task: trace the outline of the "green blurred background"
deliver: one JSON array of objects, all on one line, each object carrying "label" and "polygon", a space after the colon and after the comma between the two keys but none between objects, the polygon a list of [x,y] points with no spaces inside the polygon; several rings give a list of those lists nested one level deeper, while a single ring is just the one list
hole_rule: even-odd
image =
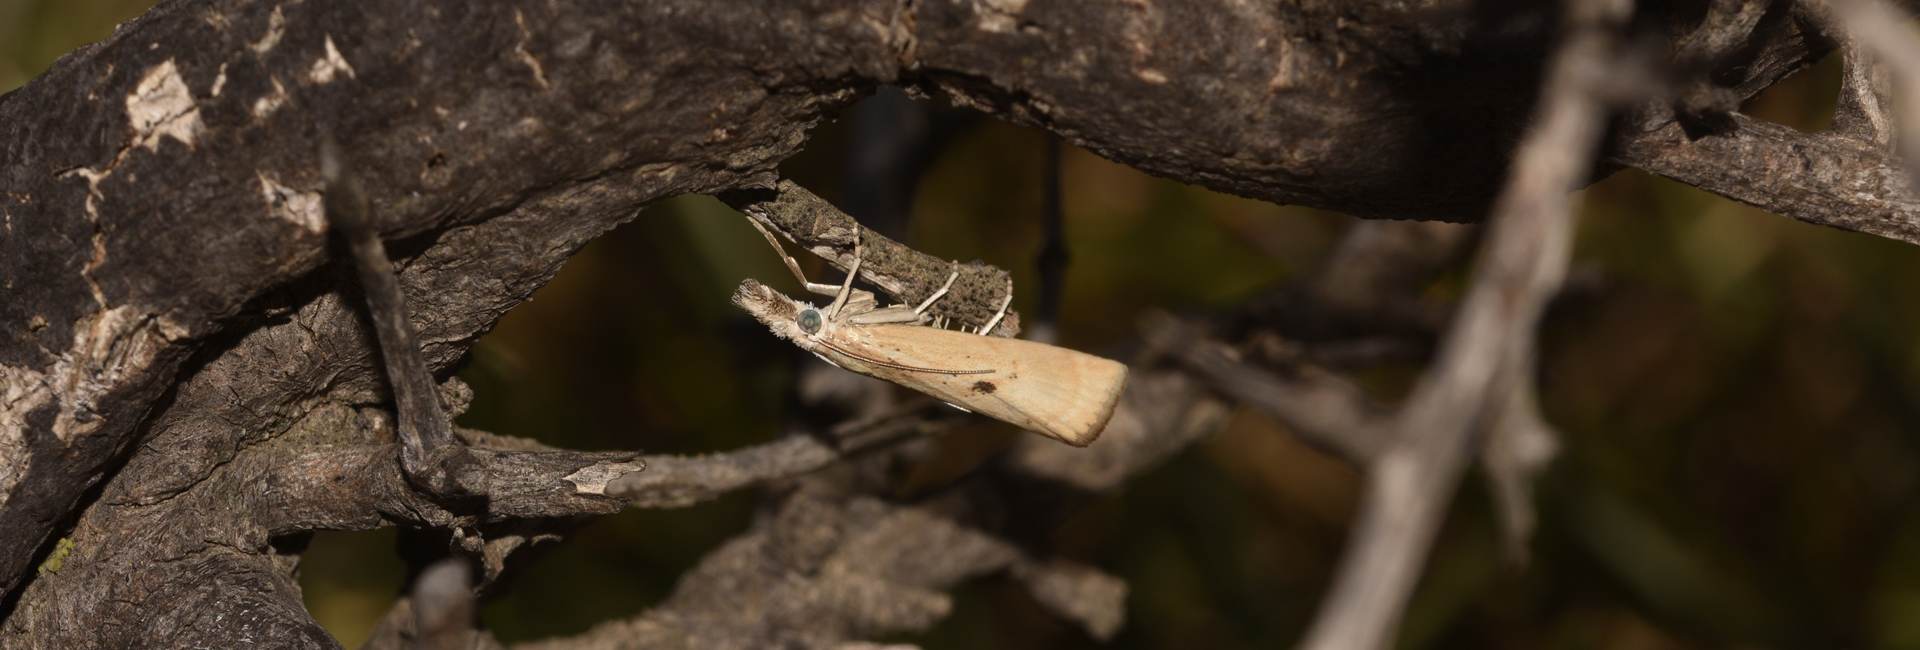
[{"label": "green blurred background", "polygon": [[[1793,222],[1635,171],[1620,172],[1585,191],[1576,266],[1594,288],[1554,310],[1545,326],[1541,395],[1546,416],[1565,436],[1565,454],[1541,484],[1542,523],[1531,568],[1517,574],[1502,567],[1488,495],[1475,478],[1461,492],[1400,635],[1401,648],[1920,648],[1920,305],[1920,247]],[[726,303],[732,288],[749,276],[793,288],[784,268],[741,218],[708,197],[683,197],[657,205],[578,254],[555,280],[480,343],[463,375],[479,396],[461,424],[577,448],[695,454],[771,440],[783,421],[796,356]],[[1056,535],[1060,552],[1124,576],[1131,585],[1128,628],[1109,645],[1127,648],[1279,648],[1292,644],[1314,612],[1351,517],[1359,480],[1351,469],[1301,446],[1259,413],[1239,412],[1224,430],[1082,513]],[[1147,176],[1069,147],[1062,165],[1066,223],[1073,260],[1064,297],[1063,344],[1097,352],[1123,342],[1142,309],[1220,310],[1308,270],[1350,222],[1340,215],[1233,198]],[[742,493],[689,509],[627,512],[598,522],[530,568],[508,596],[484,606],[484,617],[504,641],[571,633],[658,602],[690,563],[745,526],[757,495]],[[958,139],[926,175],[914,207],[918,247],[945,258],[985,260],[1016,271],[1016,309],[1033,308],[1043,134],[990,121]],[[391,531],[319,534],[300,576],[315,617],[353,648],[394,598],[401,576]],[[141,0],[0,0],[0,91],[17,87],[71,48],[100,38],[150,4]],[[1098,644],[1045,614],[1009,579],[989,576],[958,588],[956,612],[931,633],[896,638],[932,649],[1089,647]],[[1810,133],[1827,127],[1837,85],[1838,61],[1829,60],[1768,90],[1747,111]],[[846,131],[829,123],[783,171],[837,201]],[[986,426],[943,438],[940,475],[960,470],[1011,438],[1012,431]],[[1411,370],[1368,378],[1390,398]]]}]

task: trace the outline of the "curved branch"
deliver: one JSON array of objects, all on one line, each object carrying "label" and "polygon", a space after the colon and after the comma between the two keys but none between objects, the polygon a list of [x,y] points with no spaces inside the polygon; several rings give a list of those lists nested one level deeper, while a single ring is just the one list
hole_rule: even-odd
[{"label": "curved branch", "polygon": [[[269,315],[301,303],[276,294],[311,278],[328,258],[313,151],[322,130],[341,136],[380,216],[376,228],[412,266],[517,259],[458,283],[411,289],[430,364],[442,364],[583,242],[652,201],[682,193],[771,186],[773,166],[799,148],[809,127],[880,83],[944,90],[962,104],[1060,133],[1073,143],[1158,174],[1242,195],[1379,217],[1474,219],[1483,211],[1527,113],[1538,62],[1547,34],[1503,31],[1495,48],[1475,44],[1487,36],[1471,19],[1371,4],[1356,9],[1211,0],[1177,5],[1057,2],[834,0],[806,3],[578,0],[505,2],[318,0],[296,3],[184,0],[164,3],[0,101],[0,278],[7,294],[0,302],[0,591],[13,591],[54,528],[113,467],[146,419],[175,417],[160,400],[174,384]],[[1738,69],[1761,81],[1826,46],[1769,30],[1764,64]],[[365,370],[320,362],[282,371],[358,384]],[[512,218],[534,236],[478,243],[463,234]],[[177,414],[218,430],[221,418]],[[222,434],[202,446],[218,450],[236,439]],[[434,323],[463,321],[437,336]]]}]

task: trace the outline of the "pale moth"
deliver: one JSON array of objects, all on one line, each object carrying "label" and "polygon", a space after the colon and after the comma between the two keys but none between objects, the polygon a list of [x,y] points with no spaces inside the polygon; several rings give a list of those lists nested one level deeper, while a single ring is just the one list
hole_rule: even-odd
[{"label": "pale moth", "polygon": [[765,228],[751,218],[809,292],[836,297],[824,310],[792,299],[752,279],[745,280],[732,300],[770,328],[773,333],[839,367],[917,390],[963,409],[983,414],[1079,447],[1092,443],[1110,420],[1128,374],[1125,365],[1111,360],[1042,343],[985,335],[1002,319],[1011,300],[1011,292],[997,315],[975,334],[928,326],[927,309],[950,289],[958,273],[950,275],[945,285],[917,307],[902,305],[880,308],[872,293],[850,287],[861,265],[861,243],[856,233],[854,260],[843,286],[809,283],[792,257]]}]

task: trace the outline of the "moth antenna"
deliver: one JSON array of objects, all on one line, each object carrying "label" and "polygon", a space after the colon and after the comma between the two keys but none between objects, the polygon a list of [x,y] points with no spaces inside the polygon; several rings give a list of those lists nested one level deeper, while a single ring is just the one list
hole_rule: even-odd
[{"label": "moth antenna", "polygon": [[978,334],[985,336],[1003,319],[1011,303],[1013,296],[1013,281],[1009,274],[1007,294],[995,316],[978,331]]},{"label": "moth antenna", "polygon": [[901,365],[864,356],[842,348],[822,338],[819,343],[839,353],[874,365],[901,370],[954,375],[979,374],[985,374],[997,372],[993,369],[973,370],[948,370]]}]

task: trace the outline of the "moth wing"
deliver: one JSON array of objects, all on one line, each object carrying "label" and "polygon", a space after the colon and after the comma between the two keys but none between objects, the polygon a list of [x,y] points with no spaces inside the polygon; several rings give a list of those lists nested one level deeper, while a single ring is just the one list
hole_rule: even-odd
[{"label": "moth wing", "polygon": [[943,371],[991,371],[965,374],[885,367],[822,348],[842,367],[912,388],[955,405],[1080,447],[1091,443],[1106,426],[1124,388],[1128,370],[1123,363],[1068,349],[1029,341],[965,333],[924,326],[883,324],[841,328],[827,341],[851,354],[900,366]]}]

